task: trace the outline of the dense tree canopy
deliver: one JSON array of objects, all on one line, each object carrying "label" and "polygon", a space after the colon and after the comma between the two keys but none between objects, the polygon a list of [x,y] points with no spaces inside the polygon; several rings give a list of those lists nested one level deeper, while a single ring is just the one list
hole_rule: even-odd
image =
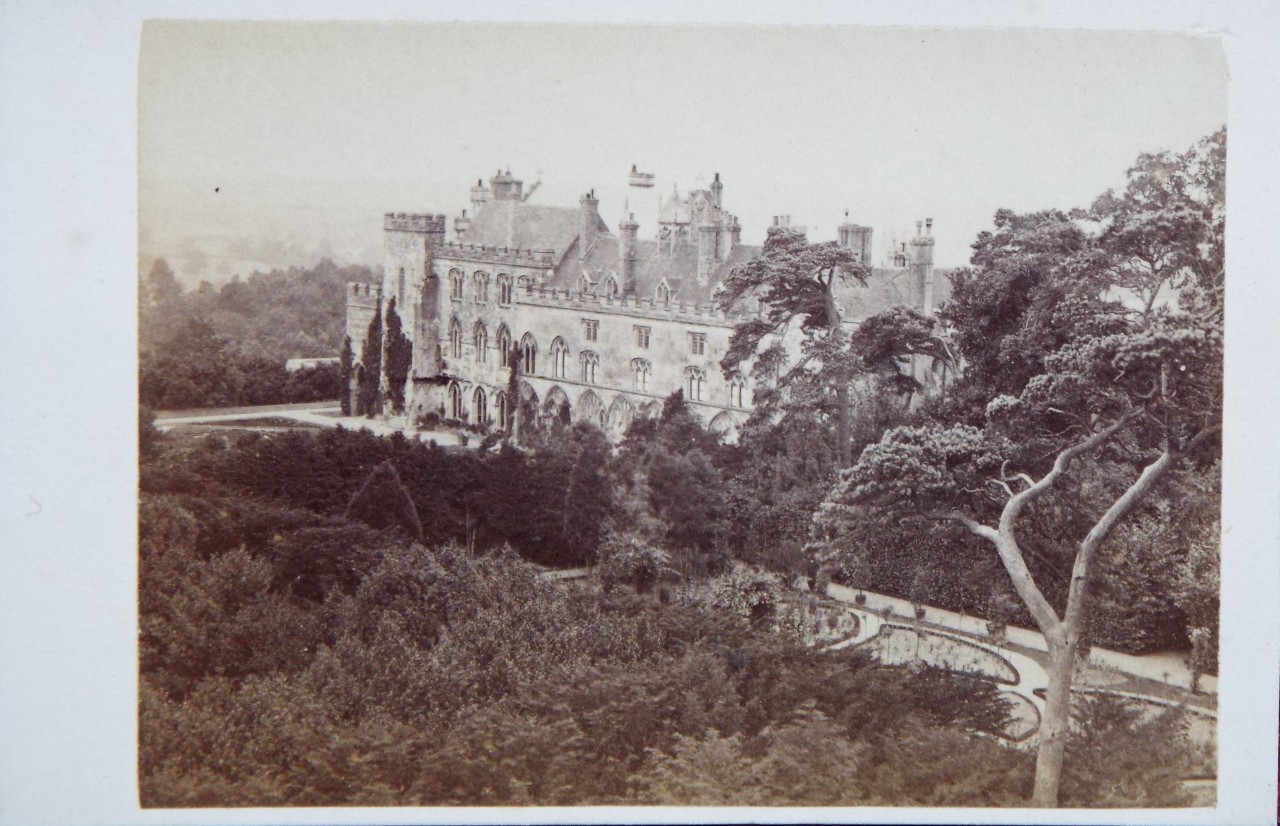
[{"label": "dense tree canopy", "polygon": [[[956,521],[994,546],[1013,587],[1049,643],[1053,661],[1048,711],[1042,730],[1035,799],[1045,805],[1057,801],[1073,660],[1086,624],[1087,595],[1100,549],[1125,520],[1150,505],[1174,469],[1211,463],[1218,444],[1222,405],[1221,246],[1220,184],[1200,172],[1224,168],[1210,159],[1226,150],[1223,138],[1215,135],[1182,156],[1144,156],[1132,170],[1125,193],[1104,195],[1093,214],[1050,211],[1024,216],[997,212],[995,233],[983,233],[974,244],[974,271],[958,280],[955,303],[946,313],[967,368],[955,395],[933,407],[933,420],[892,429],[866,451],[832,491],[820,521],[831,529],[857,507]],[[1055,591],[1033,573],[1027,550],[1036,550],[1037,521],[1051,525],[1067,563],[1064,584]],[[1161,289],[1179,291],[1177,306],[1153,301]],[[1196,181],[1199,186],[1166,186],[1169,180]]]},{"label": "dense tree canopy", "polygon": [[345,285],[349,281],[372,281],[372,272],[364,267],[339,268],[327,260],[310,269],[294,268],[250,275],[246,281],[236,277],[218,290],[206,283],[195,291],[185,291],[163,259],[157,259],[139,285],[140,396],[144,404],[158,410],[328,400],[338,398],[341,384],[338,365],[285,372],[285,361],[295,357],[328,357],[338,355],[343,338]]}]

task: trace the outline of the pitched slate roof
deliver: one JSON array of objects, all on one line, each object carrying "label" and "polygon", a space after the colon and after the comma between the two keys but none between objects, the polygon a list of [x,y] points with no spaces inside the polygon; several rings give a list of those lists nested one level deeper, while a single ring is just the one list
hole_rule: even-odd
[{"label": "pitched slate roof", "polygon": [[[549,249],[555,252],[557,261],[561,259],[577,238],[579,231],[580,210],[573,208],[536,205],[514,200],[493,200],[485,204],[477,213],[462,240],[469,244],[516,248]],[[597,231],[608,232],[607,226],[600,220]]]},{"label": "pitched slate roof", "polygon": [[[659,285],[665,280],[670,290],[670,301],[705,305],[713,303],[716,288],[734,266],[749,260],[760,253],[760,246],[735,245],[725,261],[717,264],[703,286],[697,283],[697,244],[681,243],[668,255],[657,240],[636,240],[635,294],[644,298],[656,297]],[[579,280],[584,269],[596,283],[602,285],[611,273],[622,274],[618,238],[611,233],[596,236],[588,252],[585,262],[579,262],[577,241],[567,252],[552,278],[548,279],[546,286],[575,291],[579,290]]]},{"label": "pitched slate roof", "polygon": [[[904,305],[920,309],[923,304],[923,285],[912,267],[903,269],[889,268],[874,268],[868,278],[866,288],[854,283],[844,282],[838,290],[838,298],[845,311],[845,321],[860,321],[898,305]],[[936,309],[951,296],[950,271],[935,269],[933,276],[933,304]]]}]

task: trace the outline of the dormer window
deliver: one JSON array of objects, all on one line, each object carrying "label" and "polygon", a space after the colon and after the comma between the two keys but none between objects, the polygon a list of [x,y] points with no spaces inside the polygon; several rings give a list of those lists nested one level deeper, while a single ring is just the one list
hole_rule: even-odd
[{"label": "dormer window", "polygon": [[616,276],[610,275],[606,283],[606,296],[611,299],[617,298],[620,292],[620,288]]},{"label": "dormer window", "polygon": [[664,305],[669,303],[670,299],[670,287],[664,279],[658,286],[656,290],[656,300]]},{"label": "dormer window", "polygon": [[592,281],[588,275],[584,272],[579,282],[579,291],[583,294],[590,294],[594,295],[596,282]]}]

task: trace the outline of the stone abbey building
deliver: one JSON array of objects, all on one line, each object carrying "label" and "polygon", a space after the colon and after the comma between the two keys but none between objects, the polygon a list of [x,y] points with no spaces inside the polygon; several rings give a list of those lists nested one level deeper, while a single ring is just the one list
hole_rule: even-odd
[{"label": "stone abbey building", "polygon": [[[715,292],[732,268],[760,254],[760,247],[742,244],[739,220],[725,209],[719,174],[708,189],[673,194],[659,202],[657,225],[643,239],[633,215],[626,216],[613,232],[602,218],[594,191],[583,195],[576,208],[533,204],[521,181],[503,171],[471,188],[471,206],[454,219],[450,235],[445,215],[386,214],[383,284],[349,284],[346,299],[346,330],[354,350],[351,391],[355,396],[368,360],[361,351],[371,319],[393,302],[413,347],[405,394],[408,427],[428,414],[494,429],[508,428],[533,416],[596,423],[616,441],[636,416],[656,414],[664,398],[679,389],[702,420],[731,437],[752,410],[753,385],[747,371],[726,377],[720,368],[733,328],[758,310],[748,298],[727,314],[716,307]],[[896,245],[884,266],[873,268],[868,287],[850,286],[842,299],[847,324],[894,306],[906,304],[931,313],[935,301],[931,220],[908,242]],[[871,228],[847,222],[838,227],[839,241],[871,265]],[[516,347],[520,356],[516,382],[511,375]],[[780,215],[774,225],[790,222]]]}]

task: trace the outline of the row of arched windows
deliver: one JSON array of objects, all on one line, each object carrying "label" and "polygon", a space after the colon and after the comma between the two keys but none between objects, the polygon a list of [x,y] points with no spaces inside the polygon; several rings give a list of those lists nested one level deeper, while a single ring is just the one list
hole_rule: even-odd
[{"label": "row of arched windows", "polygon": [[[500,305],[509,305],[513,302],[514,291],[517,287],[526,291],[532,290],[533,282],[528,276],[521,275],[514,280],[509,274],[501,273],[496,278],[497,300]],[[489,300],[490,275],[483,271],[475,271],[471,277],[473,301],[486,304]],[[467,294],[467,276],[461,269],[451,269],[448,274],[450,285],[450,299],[461,302]],[[604,296],[615,300],[621,293],[621,285],[615,273],[611,273],[604,281]],[[578,282],[579,293],[596,295],[599,282],[592,280],[589,274],[583,273]],[[671,290],[665,279],[655,287],[654,297],[656,301],[665,305],[671,302]],[[403,294],[403,284],[404,272],[402,267],[401,272],[401,294]]]},{"label": "row of arched windows", "polygon": [[[464,403],[464,392],[460,384],[455,382],[449,386],[449,417],[455,419],[485,425],[490,423],[488,395],[483,387],[476,387],[471,395],[471,409],[467,410]],[[505,392],[499,391],[495,395],[496,417],[494,421],[499,428],[505,429],[509,422],[511,409],[508,396]]]},{"label": "row of arched windows", "polygon": [[[569,379],[569,365],[570,349],[562,337],[556,337],[551,344],[551,378]],[[702,368],[691,366],[685,368],[685,395],[691,401],[705,401],[706,373]],[[586,349],[578,354],[580,381],[586,384],[596,384],[601,360],[599,354]],[[537,374],[537,342],[531,333],[526,333],[521,341],[520,350],[523,374]],[[637,358],[631,361],[633,389],[647,392],[653,365],[647,359]],[[483,322],[476,322],[472,331],[472,345],[474,349],[474,360],[479,363],[488,363],[488,332]],[[501,324],[497,334],[496,343],[500,367],[511,367],[512,337],[507,325]],[[451,320],[449,331],[449,356],[455,359],[464,358],[464,333],[460,322],[456,317]],[[741,408],[746,407],[746,379],[740,374],[734,374],[729,381],[729,406]]]},{"label": "row of arched windows", "polygon": [[[500,305],[512,304],[515,288],[518,287],[527,291],[531,289],[532,283],[528,277],[523,275],[514,280],[509,274],[501,273],[496,278],[497,300]],[[487,303],[489,299],[490,276],[487,272],[477,271],[470,276],[473,300],[478,303]],[[461,302],[467,294],[467,278],[464,272],[458,269],[451,269],[448,274],[450,286],[450,299]]]}]

